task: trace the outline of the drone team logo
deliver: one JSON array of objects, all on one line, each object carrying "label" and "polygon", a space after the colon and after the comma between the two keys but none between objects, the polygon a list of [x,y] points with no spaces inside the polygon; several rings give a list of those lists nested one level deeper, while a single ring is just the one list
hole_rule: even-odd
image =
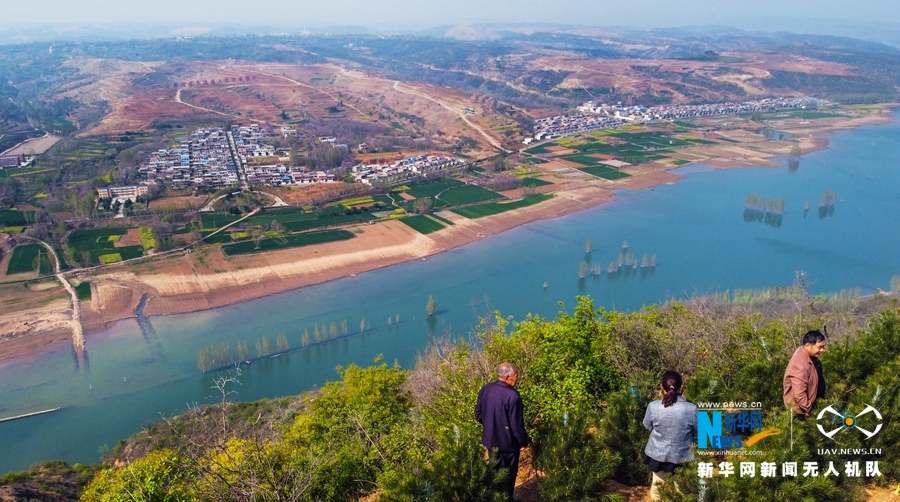
[{"label": "drone team logo", "polygon": [[[867,404],[865,409],[861,412],[855,415],[848,413],[842,413],[837,410],[831,404],[820,411],[817,417],[817,426],[820,432],[830,439],[843,430],[855,429],[862,433],[869,439],[878,434],[882,427],[882,416],[878,410]],[[827,412],[841,419],[841,426],[830,431],[826,431],[821,422]],[[874,413],[877,424],[874,429],[870,431],[860,425],[861,417],[870,413]],[[872,420],[870,416],[861,420],[869,427]],[[832,425],[836,420],[832,418],[826,421],[826,425]]]}]

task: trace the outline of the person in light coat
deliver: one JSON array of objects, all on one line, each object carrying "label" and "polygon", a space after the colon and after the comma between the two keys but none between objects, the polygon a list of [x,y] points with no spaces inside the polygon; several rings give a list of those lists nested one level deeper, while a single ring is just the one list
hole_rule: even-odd
[{"label": "person in light coat", "polygon": [[667,475],[672,473],[683,462],[692,460],[691,448],[697,436],[697,407],[682,396],[684,388],[681,374],[675,371],[666,371],[661,380],[662,399],[651,402],[646,409],[643,425],[650,431],[650,437],[644,451],[644,462],[653,473],[650,495],[654,502],[661,500],[659,491]]}]

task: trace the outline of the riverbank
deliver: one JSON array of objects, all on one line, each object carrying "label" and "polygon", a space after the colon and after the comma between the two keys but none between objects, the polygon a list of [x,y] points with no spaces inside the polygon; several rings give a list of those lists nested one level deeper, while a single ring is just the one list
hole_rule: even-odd
[{"label": "riverbank", "polygon": [[[552,173],[545,176],[553,181],[554,197],[544,203],[476,220],[469,220],[453,213],[441,213],[455,224],[432,234],[422,235],[399,221],[350,228],[357,236],[347,241],[239,257],[226,257],[219,248],[211,247],[110,272],[98,272],[89,277],[92,284],[92,300],[83,303],[82,315],[90,346],[90,331],[102,330],[111,323],[132,317],[142,295],[148,294],[145,315],[181,314],[216,308],[358,274],[412,260],[418,260],[489,237],[530,222],[561,217],[615,200],[614,190],[643,189],[676,182],[682,177],[669,171],[677,166],[652,163],[626,168],[633,177],[614,182],[586,176],[575,178],[553,178]],[[798,140],[803,154],[828,147],[827,135],[837,130],[893,122],[892,116],[887,113],[849,119],[806,121],[786,121],[777,128],[793,135],[792,139],[767,141],[748,127],[716,132],[730,141],[710,147],[696,147],[684,152],[697,162],[720,169],[784,165],[774,159],[787,154]],[[46,332],[28,323],[40,319],[53,319],[62,322],[72,313],[61,304],[50,304],[34,311],[8,313],[0,316],[0,332],[9,334],[0,344],[0,362],[35,354],[71,341],[59,325],[47,326]]]}]

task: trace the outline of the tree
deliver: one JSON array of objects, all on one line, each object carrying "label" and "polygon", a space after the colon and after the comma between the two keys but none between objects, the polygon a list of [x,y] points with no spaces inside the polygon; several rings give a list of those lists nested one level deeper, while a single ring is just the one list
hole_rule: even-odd
[{"label": "tree", "polygon": [[434,203],[434,199],[430,197],[422,197],[415,200],[414,204],[417,212],[424,214],[430,212],[433,207]]},{"label": "tree", "polygon": [[428,316],[432,316],[436,313],[437,309],[437,306],[436,301],[432,295],[430,295],[426,306],[426,311],[428,315]]}]

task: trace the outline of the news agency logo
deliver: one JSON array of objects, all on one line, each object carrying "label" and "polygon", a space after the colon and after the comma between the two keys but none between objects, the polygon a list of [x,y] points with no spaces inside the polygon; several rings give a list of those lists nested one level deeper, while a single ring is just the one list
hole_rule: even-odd
[{"label": "news agency logo", "polygon": [[710,448],[715,449],[737,449],[751,446],[760,440],[766,437],[779,434],[781,429],[774,428],[762,430],[762,409],[740,410],[731,411],[725,410],[705,411],[698,411],[698,449]]},{"label": "news agency logo", "polygon": [[[862,433],[869,439],[876,435],[881,430],[883,418],[879,411],[867,403],[865,410],[855,415],[848,413],[841,413],[831,405],[821,410],[817,416],[817,427],[822,434],[831,439],[841,431],[844,430],[855,429]],[[874,413],[874,419],[877,419],[877,424],[872,432],[860,426],[860,418],[869,413]],[[841,426],[827,432],[821,423],[826,412],[828,412],[835,416],[830,419],[831,424],[837,421],[835,417],[840,417]],[[872,427],[868,423],[873,421],[873,417],[868,417],[864,420],[868,427]]]}]

